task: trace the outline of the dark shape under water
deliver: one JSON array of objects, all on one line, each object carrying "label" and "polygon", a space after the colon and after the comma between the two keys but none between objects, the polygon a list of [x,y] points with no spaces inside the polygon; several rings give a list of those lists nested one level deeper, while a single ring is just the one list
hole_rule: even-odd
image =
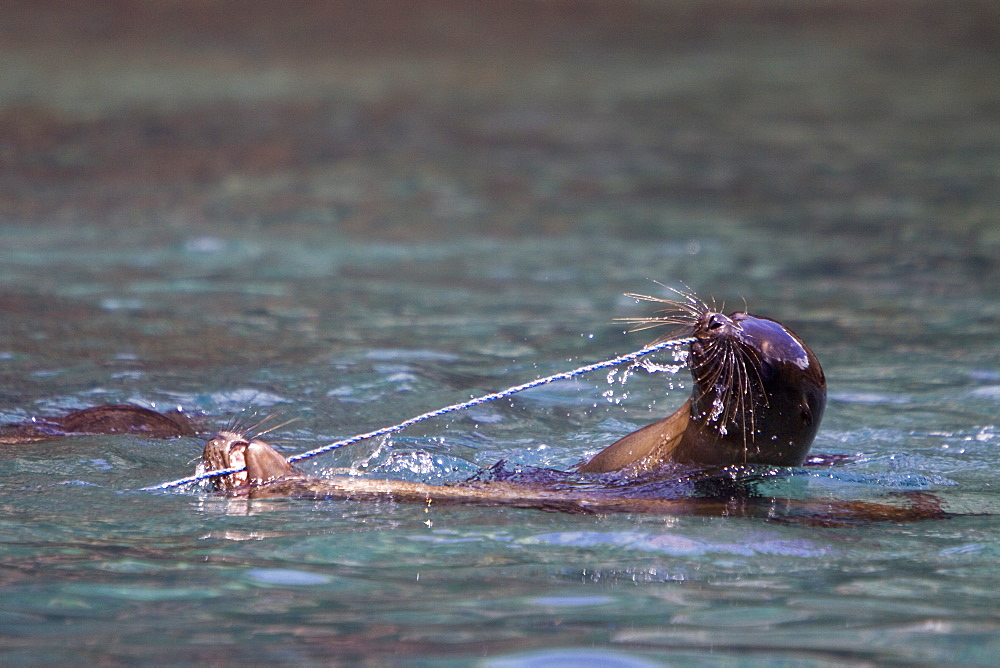
[{"label": "dark shape under water", "polygon": [[187,417],[179,411],[160,413],[150,409],[130,404],[108,404],[74,411],[62,417],[38,417],[29,422],[3,425],[0,429],[0,444],[16,444],[36,442],[73,435],[130,434],[138,434],[154,438],[169,438],[195,435],[196,431]]}]

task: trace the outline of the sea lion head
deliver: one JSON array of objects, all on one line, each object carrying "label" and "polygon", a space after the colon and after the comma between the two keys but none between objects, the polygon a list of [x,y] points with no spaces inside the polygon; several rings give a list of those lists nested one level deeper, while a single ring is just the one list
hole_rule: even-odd
[{"label": "sea lion head", "polygon": [[685,442],[674,455],[679,462],[728,465],[734,463],[795,466],[803,463],[817,431],[825,407],[826,387],[823,371],[815,355],[795,333],[775,320],[742,312],[727,315],[705,307],[693,325],[689,364],[694,383],[691,400],[691,419],[686,429]]},{"label": "sea lion head", "polygon": [[293,469],[281,455],[269,445],[258,438],[253,438],[238,432],[224,431],[218,433],[206,443],[202,457],[202,472],[207,472],[246,467],[244,471],[215,477],[211,480],[215,491],[228,492],[245,485],[257,485],[292,473]]},{"label": "sea lion head", "polygon": [[694,381],[691,397],[673,414],[623,437],[576,468],[581,474],[620,471],[642,473],[673,463],[703,468],[747,464],[795,466],[803,463],[818,429],[826,399],[825,377],[816,357],[796,334],[777,321],[743,312],[726,314],[689,293],[677,291],[680,299],[664,299],[635,294],[628,295],[640,300],[657,302],[668,306],[653,317],[623,319],[639,330],[666,325],[680,326],[661,340],[692,338],[687,362]]}]

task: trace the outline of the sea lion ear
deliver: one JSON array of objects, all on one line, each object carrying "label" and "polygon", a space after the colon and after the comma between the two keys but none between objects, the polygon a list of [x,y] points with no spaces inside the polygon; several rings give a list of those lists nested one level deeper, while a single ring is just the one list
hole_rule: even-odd
[{"label": "sea lion ear", "polygon": [[251,482],[257,483],[285,476],[293,472],[293,468],[280,453],[268,444],[259,440],[253,440],[246,446],[245,459],[248,477]]}]

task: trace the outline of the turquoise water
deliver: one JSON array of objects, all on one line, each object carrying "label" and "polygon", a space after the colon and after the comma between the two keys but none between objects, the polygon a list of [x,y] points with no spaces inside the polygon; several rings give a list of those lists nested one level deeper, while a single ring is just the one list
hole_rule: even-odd
[{"label": "turquoise water", "polygon": [[[154,493],[128,491],[189,474],[202,445],[197,439],[149,440],[134,436],[84,437],[5,448],[0,466],[0,643],[5,661],[206,662],[482,662],[486,665],[555,665],[588,660],[630,666],[670,661],[696,664],[905,662],[992,663],[1000,650],[998,500],[1000,372],[996,268],[972,261],[992,248],[939,230],[883,243],[812,229],[790,235],[773,226],[739,226],[722,217],[693,226],[673,220],[677,234],[656,242],[577,233],[551,238],[377,244],[348,239],[319,226],[291,235],[259,229],[140,229],[108,237],[99,226],[7,227],[0,231],[0,280],[7,303],[0,340],[0,416],[5,422],[109,401],[183,407],[219,427],[247,407],[297,420],[272,436],[290,454],[535,377],[635,350],[650,334],[627,334],[611,320],[648,312],[622,292],[664,293],[652,279],[691,289],[788,324],[809,343],[827,370],[831,401],[813,452],[857,455],[854,461],[775,482],[775,494],[815,500],[890,500],[893,492],[927,490],[958,516],[946,520],[825,528],[732,517],[579,516],[501,508],[435,507],[378,502],[233,501],[196,490]],[[563,469],[681,403],[689,388],[679,377],[637,374],[623,387],[600,375],[551,385],[304,463],[310,471],[350,465],[377,475],[429,481],[458,480],[501,459]]]},{"label": "turquoise water", "polygon": [[[954,516],[946,520],[825,527],[741,517],[567,515],[526,510],[365,502],[231,501],[194,489],[155,493],[130,491],[193,473],[201,440],[85,437],[3,448],[0,458],[0,663],[204,664],[711,665],[997,664],[1000,653],[1000,497],[1000,187],[1000,20],[990,0],[786,2],[461,2],[280,3],[182,3],[5,3],[0,25],[0,424],[111,402],[183,408],[218,429],[248,409],[294,421],[270,435],[285,453],[298,453],[462,400],[637,349],[655,335],[626,333],[613,319],[650,313],[623,293],[665,294],[654,280],[782,321],[809,343],[827,371],[830,397],[813,452],[849,455],[849,461],[767,481],[776,499],[897,503],[900,493],[933,493]],[[683,378],[639,372],[623,387],[602,373],[541,388],[305,462],[314,474],[349,465],[368,475],[434,482],[461,480],[498,461],[564,469],[680,405],[690,388]]]}]

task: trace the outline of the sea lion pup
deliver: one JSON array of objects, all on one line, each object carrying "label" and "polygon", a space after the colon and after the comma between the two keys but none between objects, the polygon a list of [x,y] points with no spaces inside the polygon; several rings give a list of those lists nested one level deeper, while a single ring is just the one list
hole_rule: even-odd
[{"label": "sea lion pup", "polygon": [[680,293],[684,301],[662,300],[637,294],[632,297],[667,304],[669,308],[655,318],[634,320],[643,328],[666,324],[682,325],[682,335],[693,335],[688,363],[694,383],[691,397],[672,415],[627,435],[577,468],[579,473],[599,473],[615,471],[644,472],[670,462],[702,467],[754,464],[778,466],[798,466],[804,463],[819,426],[826,402],[826,381],[819,360],[797,335],[777,321],[739,311],[726,316],[689,294]]},{"label": "sea lion pup", "polygon": [[64,416],[37,417],[28,422],[11,424],[0,426],[0,444],[23,444],[76,435],[137,434],[154,438],[170,438],[195,435],[196,431],[187,417],[177,409],[163,413],[132,404],[108,404],[73,411]]}]

